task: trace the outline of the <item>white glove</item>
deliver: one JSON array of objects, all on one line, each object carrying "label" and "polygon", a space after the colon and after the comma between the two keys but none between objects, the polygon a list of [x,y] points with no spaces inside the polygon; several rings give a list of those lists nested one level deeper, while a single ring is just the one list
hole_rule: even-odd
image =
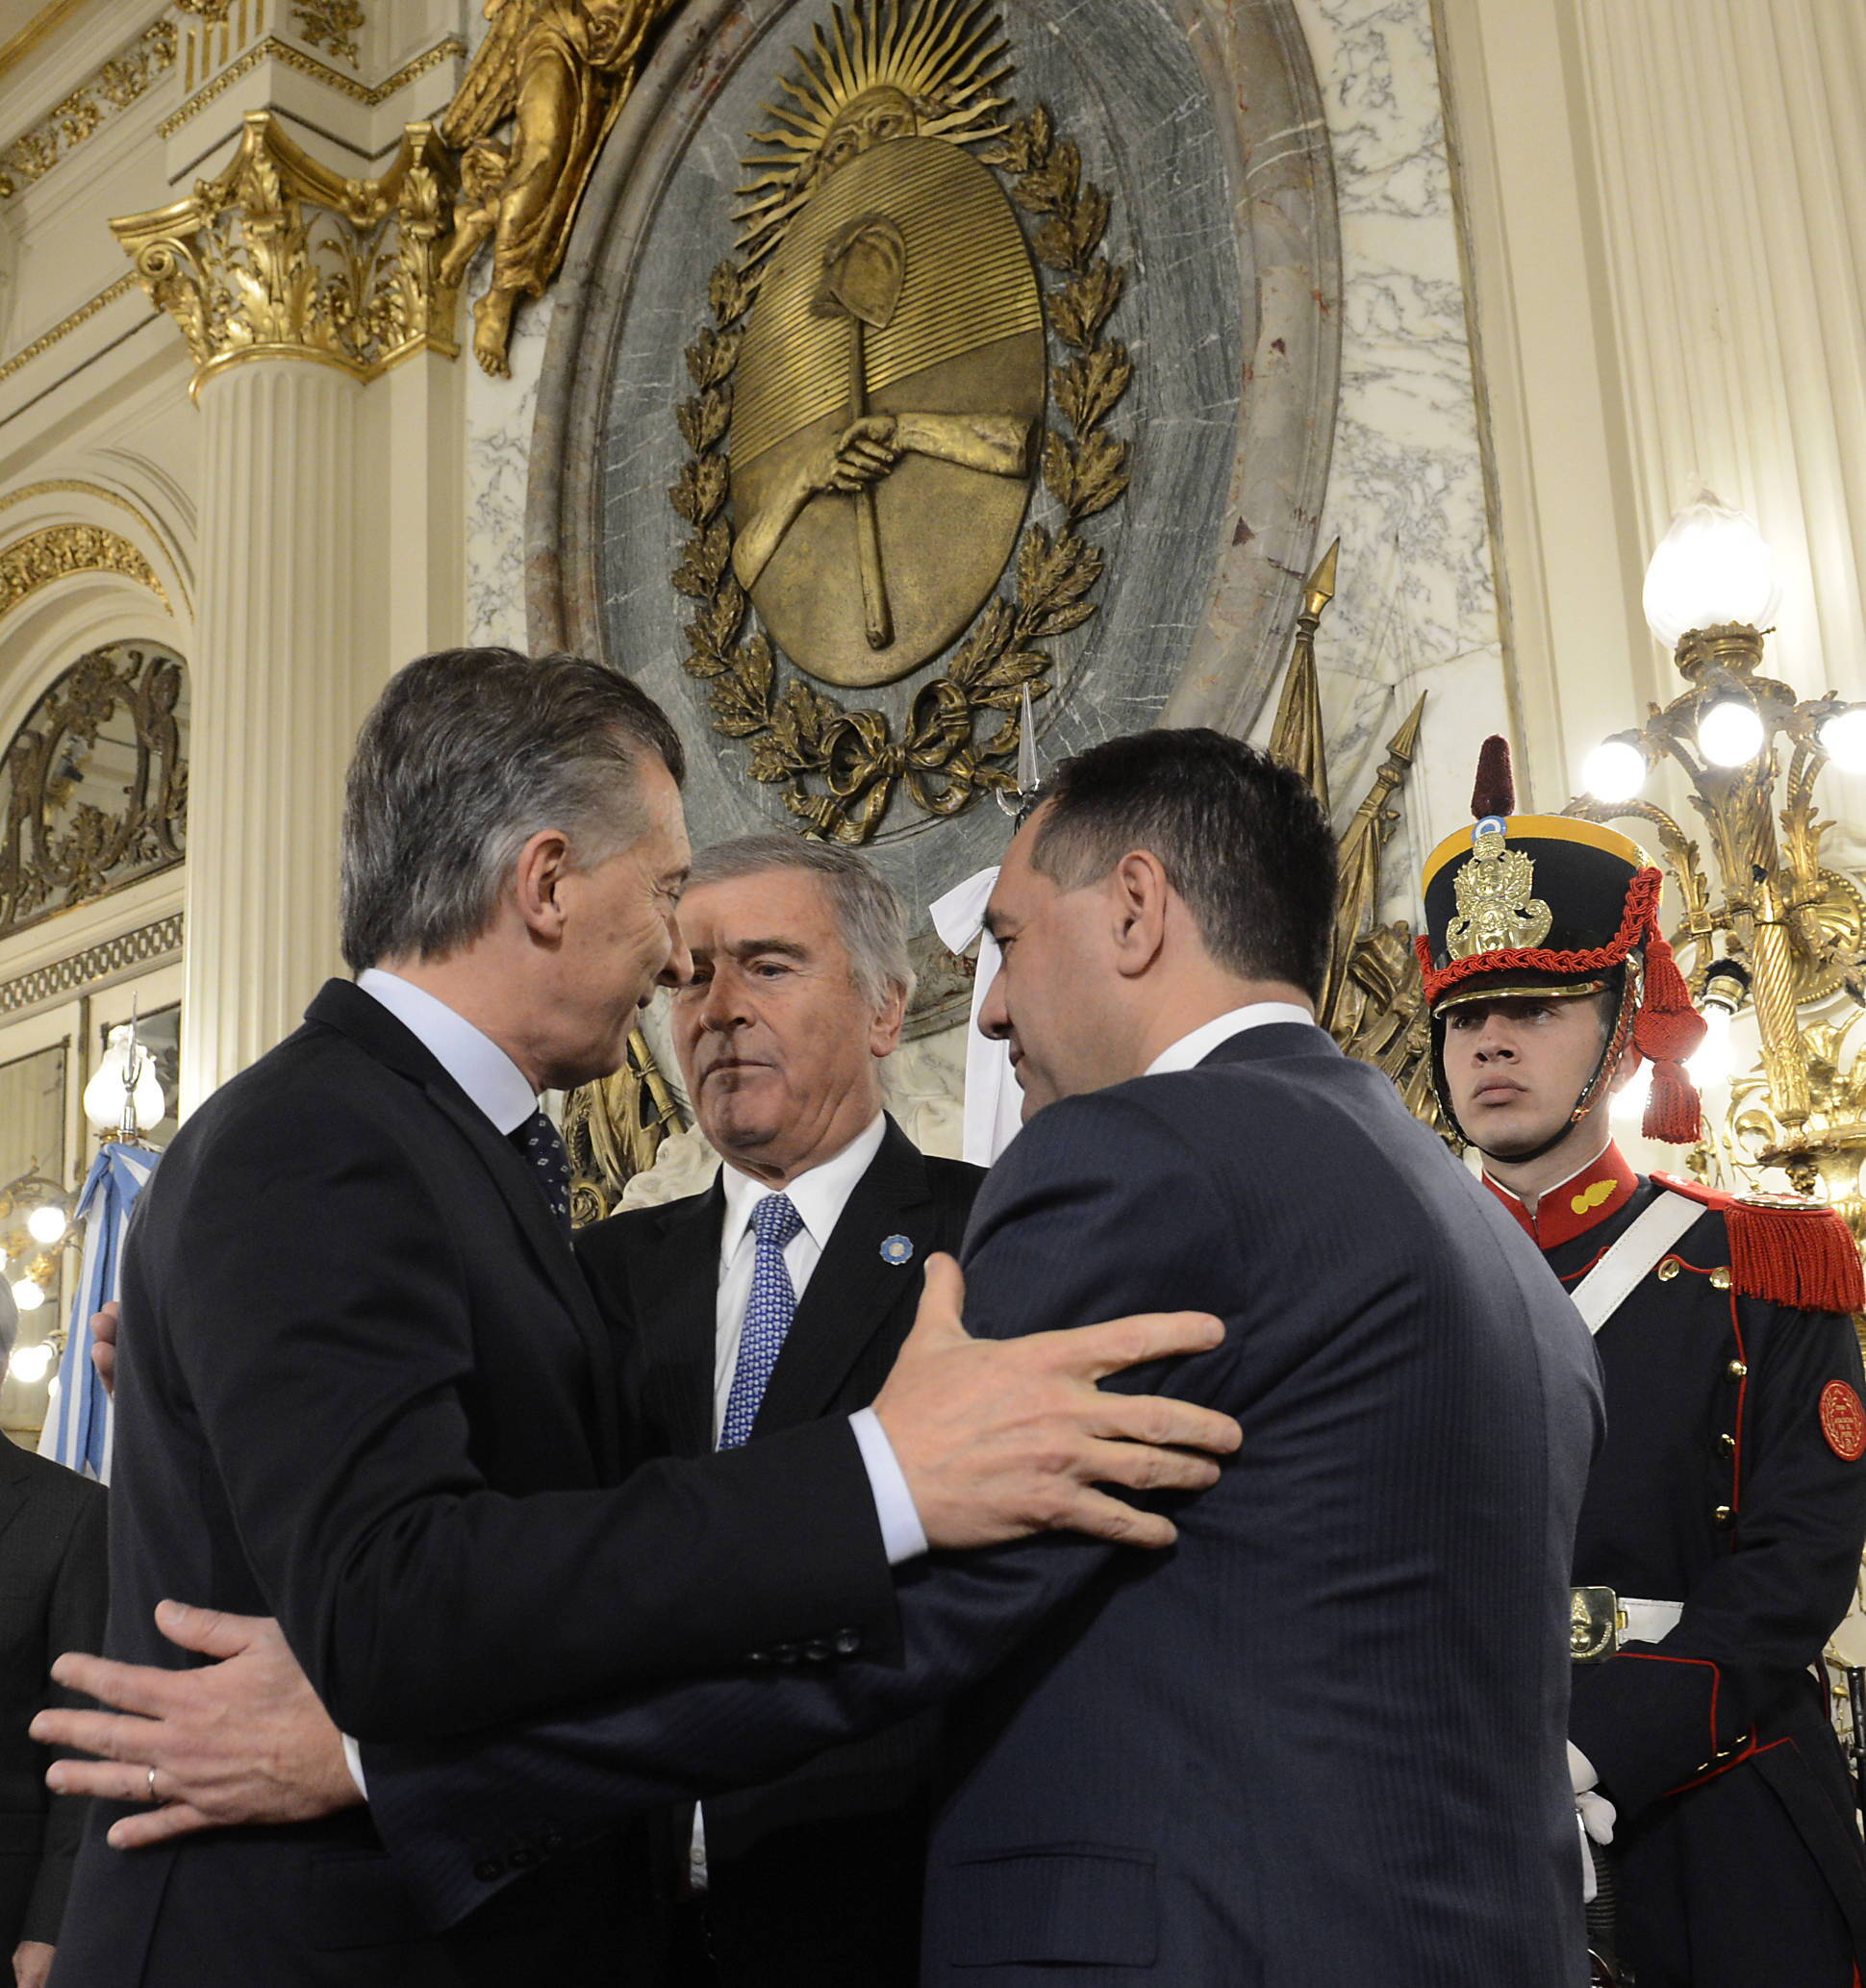
[{"label": "white glove", "polygon": [[1572,1789],[1575,1795],[1577,1814],[1585,1835],[1603,1848],[1612,1844],[1617,1813],[1612,1803],[1598,1792],[1598,1772],[1585,1754],[1569,1742],[1567,1751]]},{"label": "white glove", "polygon": [[1580,1846],[1582,1879],[1582,1901],[1584,1906],[1593,1903],[1598,1894],[1598,1883],[1586,1829],[1577,1811],[1576,1820],[1580,1837]]},{"label": "white glove", "polygon": [[1579,1794],[1576,1799],[1576,1811],[1585,1835],[1603,1848],[1612,1844],[1617,1814],[1615,1807],[1607,1799],[1592,1791]]}]

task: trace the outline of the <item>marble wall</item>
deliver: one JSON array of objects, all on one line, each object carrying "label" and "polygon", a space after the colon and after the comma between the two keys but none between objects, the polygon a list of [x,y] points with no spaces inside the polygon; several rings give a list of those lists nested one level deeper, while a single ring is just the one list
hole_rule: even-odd
[{"label": "marble wall", "polygon": [[1387,863],[1385,917],[1417,919],[1416,880],[1424,853],[1466,819],[1477,746],[1490,731],[1512,731],[1460,246],[1429,0],[1296,0],[1318,74],[1335,162],[1343,266],[1341,390],[1333,459],[1319,544],[1342,538],[1338,592],[1318,640],[1322,703],[1330,743],[1332,799],[1342,819],[1358,802],[1391,738],[1422,692],[1427,696],[1419,754]]}]

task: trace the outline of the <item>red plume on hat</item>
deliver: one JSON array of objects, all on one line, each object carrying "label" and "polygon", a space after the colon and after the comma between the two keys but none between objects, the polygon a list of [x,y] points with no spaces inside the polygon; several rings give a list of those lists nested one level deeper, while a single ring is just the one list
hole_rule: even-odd
[{"label": "red plume on hat", "polygon": [[1472,811],[1475,819],[1481,820],[1493,817],[1506,817],[1515,812],[1515,786],[1510,746],[1506,739],[1498,734],[1486,739],[1481,748],[1473,793]]}]

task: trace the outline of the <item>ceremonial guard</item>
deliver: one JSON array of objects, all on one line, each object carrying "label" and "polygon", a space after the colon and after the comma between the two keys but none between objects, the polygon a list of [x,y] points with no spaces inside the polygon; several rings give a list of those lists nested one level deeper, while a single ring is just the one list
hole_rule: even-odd
[{"label": "ceremonial guard", "polygon": [[1603,1370],[1608,1426],[1579,1522],[1576,1549],[1571,1765],[1583,1822],[1599,1843],[1615,1910],[1604,1933],[1622,1984],[1662,1988],[1856,1988],[1866,1968],[1866,1863],[1845,1766],[1830,1724],[1822,1649],[1852,1600],[1866,1529],[1866,1414],[1853,1314],[1866,1302],[1858,1255],[1839,1215],[1812,1200],[1725,1193],[1667,1174],[1636,1175],[1609,1138],[1606,1100],[1645,1061],[1652,1067],[1645,1136],[1686,1145],[1699,1137],[1700,1104],[1681,1065],[1704,1031],[1657,919],[1662,875],[1623,834],[1577,818],[1515,815],[1505,743],[1486,744],[1470,826],[1438,845],[1425,869],[1427,937],[1419,943],[1433,1030],[1433,1076],[1447,1123],[1480,1154],[1491,1190],[1540,1248],[1589,1321]]}]

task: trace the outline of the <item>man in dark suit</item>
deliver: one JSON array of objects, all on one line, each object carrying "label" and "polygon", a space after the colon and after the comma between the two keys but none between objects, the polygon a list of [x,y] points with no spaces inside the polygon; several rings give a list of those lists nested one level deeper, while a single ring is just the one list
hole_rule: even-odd
[{"label": "man in dark suit", "polygon": [[[106,1604],[105,1492],[102,1485],[0,1439],[0,1954],[11,1955],[14,1988],[43,1988],[54,1956],[86,1804],[69,1797],[48,1797],[44,1784],[47,1751],[27,1738],[27,1722],[47,1703],[74,1704],[73,1695],[47,1685],[50,1662],[63,1649],[102,1632]],[[16,1330],[16,1310],[5,1284],[0,1281],[0,1376],[4,1376]]]},{"label": "man in dark suit", "polygon": [[[725,1163],[707,1193],[612,1218],[584,1233],[578,1249],[596,1297],[622,1342],[640,1454],[702,1455],[723,1441],[750,1440],[871,1403],[910,1329],[928,1254],[958,1249],[982,1170],[921,1154],[882,1109],[882,1061],[895,1048],[913,985],[903,907],[888,882],[855,852],[769,834],[717,845],[696,856],[680,911],[693,973],[669,998],[675,1051],[698,1125]],[[931,1714],[823,1755],[770,1785],[722,1796],[705,1804],[702,1830],[693,1832],[681,1980],[704,1988],[913,1988],[936,1722]],[[781,1251],[795,1309],[776,1351],[763,1351],[744,1331],[756,1279],[756,1211],[774,1195],[795,1208],[795,1232]]]},{"label": "man in dark suit", "polygon": [[[1036,1302],[1085,1318],[1118,1300],[1210,1305],[1228,1320],[1226,1341],[1171,1372],[1173,1388],[1237,1413],[1246,1438],[1218,1488],[1181,1507],[1175,1551],[1145,1558],[1061,1537],[919,1565],[901,1580],[902,1654],[851,1653],[808,1673],[778,1664],[458,1743],[374,1751],[371,1812],[439,1918],[471,1909],[493,1881],[478,1875],[516,1841],[537,1852],[680,1794],[728,1789],[953,1695],[928,1877],[922,1979],[941,1988],[1095,1988],[1145,1976],[1174,1988],[1575,1988],[1582,1948],[1579,1850],[1566,1768],[1570,1553],[1601,1404],[1588,1335],[1525,1236],[1369,1067],[1346,1060],[1311,1019],[1332,928],[1333,840],[1306,785],[1243,744],[1206,732],[1158,732],[1111,742],[1069,763],[1008,855],[991,908],[1005,964],[982,1022],[1008,1041],[1034,1117],[981,1191],[965,1246],[974,1317],[1009,1336]],[[224,1810],[256,1821],[277,1811],[262,1800]]]},{"label": "man in dark suit", "polygon": [[[343,950],[359,980],[327,984],[299,1031],[192,1115],[139,1204],[126,1258],[109,1647],[119,1658],[175,1662],[151,1615],[165,1593],[280,1619],[291,1651],[341,1726],[365,1743],[464,1731],[638,1678],[703,1671],[775,1644],[888,1648],[895,1631],[891,1562],[1007,1534],[1047,1512],[1126,1530],[1096,1501],[1106,1410],[1074,1371],[1097,1359],[1093,1335],[996,1373],[939,1301],[891,1378],[885,1409],[813,1422],[727,1456],[656,1462],[623,1481],[610,1341],[569,1250],[566,1164],[537,1095],[612,1070],[651,985],[687,976],[674,912],[689,859],[679,804],[680,742],[656,706],[623,678],[589,663],[491,650],[423,658],[397,675],[365,724],[351,770],[344,830]],[[85,1838],[55,1977],[59,1988],[249,1988],[257,1980],[415,1988],[464,1980],[606,1982],[640,1933],[632,1863],[608,1837],[550,1857],[538,1884],[433,1938],[366,1817],[298,1801],[290,1831],[176,1841],[128,1862],[111,1855],[104,1813]],[[1076,1434],[1064,1488],[998,1397],[1029,1384]],[[999,1438],[990,1471],[951,1430],[979,1414]],[[520,1870],[565,1846],[549,1833],[485,1869]],[[1138,1444],[1117,1462],[1140,1475],[1176,1464]],[[1116,1331],[1119,1342],[1178,1334],[1171,1322]],[[165,1797],[152,1766],[142,1796]]]}]

